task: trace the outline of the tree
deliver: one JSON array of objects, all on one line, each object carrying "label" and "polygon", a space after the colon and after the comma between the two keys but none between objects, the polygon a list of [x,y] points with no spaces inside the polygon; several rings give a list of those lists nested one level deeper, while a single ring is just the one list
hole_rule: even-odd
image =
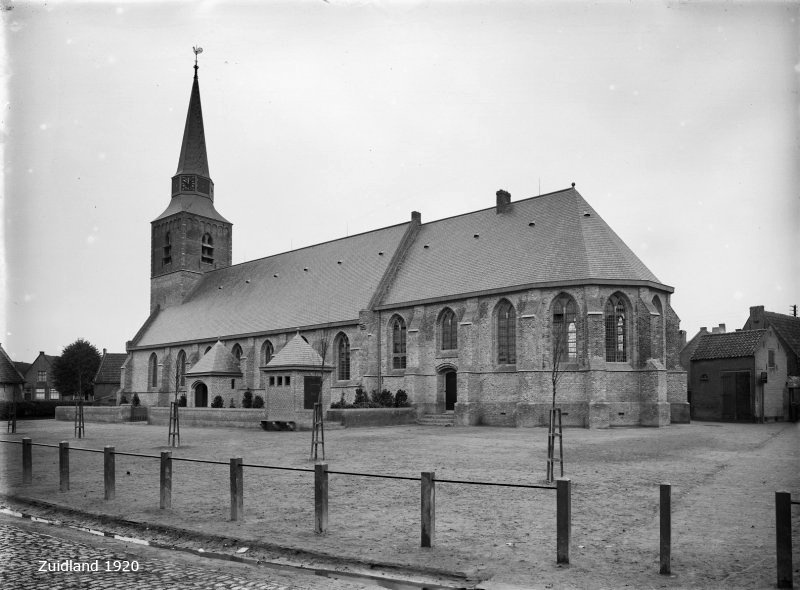
[{"label": "tree", "polygon": [[61,356],[54,361],[52,369],[54,387],[63,395],[71,395],[88,399],[93,390],[93,381],[101,361],[101,356],[97,348],[86,340],[80,338],[63,349]]},{"label": "tree", "polygon": [[[564,332],[561,325],[555,324],[553,328],[553,352],[551,372],[552,394],[552,402],[549,420],[548,441],[547,483],[555,481],[555,461],[560,462],[561,473],[563,477],[563,443],[561,427],[561,410],[556,408],[557,385],[563,373],[562,362],[567,353]],[[559,458],[556,460],[555,441],[558,437],[559,449]]]}]

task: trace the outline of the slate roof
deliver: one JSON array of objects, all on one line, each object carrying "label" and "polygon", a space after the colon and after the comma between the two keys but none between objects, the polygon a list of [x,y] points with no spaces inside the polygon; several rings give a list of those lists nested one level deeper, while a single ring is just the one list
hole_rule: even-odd
[{"label": "slate roof", "polygon": [[407,228],[405,223],[320,244],[208,272],[183,304],[161,310],[133,345],[140,346],[195,340],[215,339],[219,336],[291,329],[304,326],[357,320],[360,311],[366,308]]},{"label": "slate roof", "polygon": [[119,384],[121,375],[120,370],[127,357],[127,353],[105,353],[102,358],[94,379],[95,384],[106,383]]},{"label": "slate roof", "polygon": [[232,375],[241,376],[241,370],[238,362],[227,348],[221,341],[217,341],[215,345],[193,366],[186,373],[186,375]]},{"label": "slate roof", "polygon": [[512,202],[509,210],[498,214],[495,207],[424,224],[400,266],[395,279],[384,298],[381,307],[409,302],[538,283],[584,280],[599,281],[610,280],[659,282],[657,278],[599,216],[574,188]]},{"label": "slate roof", "polygon": [[273,357],[267,365],[267,369],[272,369],[292,367],[306,367],[319,369],[322,364],[322,358],[304,338],[298,333]]},{"label": "slate roof", "polygon": [[800,318],[788,315],[771,312],[763,312],[767,322],[792,351],[795,355],[800,356]]},{"label": "slate roof", "polygon": [[[495,207],[420,225],[377,307],[388,307],[437,298],[453,298],[483,291],[504,290],[544,283],[565,283],[569,281],[651,283],[670,291],[657,278],[597,214],[573,187],[569,189],[514,202],[505,212],[498,214]],[[184,303],[160,311],[133,344],[138,347],[294,329],[314,325],[356,321],[360,311],[367,308],[410,224],[405,223],[284,253],[206,273]]]},{"label": "slate roof", "polygon": [[692,361],[701,360],[748,357],[753,355],[760,344],[767,330],[754,330],[740,331],[721,334],[707,334],[702,337],[691,358]]},{"label": "slate roof", "polygon": [[15,384],[24,383],[25,379],[1,345],[0,346],[0,383]]}]

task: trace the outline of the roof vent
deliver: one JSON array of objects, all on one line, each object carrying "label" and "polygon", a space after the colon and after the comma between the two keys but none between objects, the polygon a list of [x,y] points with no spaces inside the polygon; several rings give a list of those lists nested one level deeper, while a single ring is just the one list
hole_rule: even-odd
[{"label": "roof vent", "polygon": [[472,236],[476,239],[480,238],[479,237],[479,234],[477,233],[476,233]]},{"label": "roof vent", "polygon": [[246,279],[245,282],[248,284],[251,282],[250,279]]},{"label": "roof vent", "polygon": [[385,255],[384,254],[384,252],[383,251],[379,251],[378,255],[381,256]]},{"label": "roof vent", "polygon": [[535,226],[535,222],[532,221],[528,223],[529,228],[530,227],[534,227]]},{"label": "roof vent", "polygon": [[338,260],[337,263],[337,264],[341,265],[343,263],[342,260]]},{"label": "roof vent", "polygon": [[430,248],[429,244],[425,244],[423,247],[424,249],[428,249]]},{"label": "roof vent", "polygon": [[308,270],[308,267],[305,267],[303,268],[304,272],[308,272],[309,268]]},{"label": "roof vent", "polygon": [[584,217],[590,217],[590,215],[591,215],[589,211],[584,211],[583,214]]},{"label": "roof vent", "polygon": [[272,276],[275,278],[278,278],[279,275],[276,273]]},{"label": "roof vent", "polygon": [[223,288],[222,284],[221,286],[220,284],[218,287],[219,290],[222,290]]}]

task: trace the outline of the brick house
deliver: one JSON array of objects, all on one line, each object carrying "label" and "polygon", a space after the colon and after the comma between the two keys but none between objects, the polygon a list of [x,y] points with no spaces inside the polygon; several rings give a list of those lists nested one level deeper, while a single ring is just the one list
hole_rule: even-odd
[{"label": "brick house", "polygon": [[733,421],[768,421],[796,419],[800,377],[800,319],[791,316],[765,311],[763,306],[753,306],[742,330],[726,334],[723,329],[710,334],[702,328],[692,355],[689,376],[689,389],[691,393],[691,414],[693,419]]},{"label": "brick house", "polygon": [[117,405],[120,390],[121,376],[122,367],[127,357],[127,353],[110,353],[104,348],[98,369],[93,379],[93,394],[95,405]]},{"label": "brick house", "polygon": [[0,344],[0,401],[6,402],[10,402],[14,400],[21,401],[23,398],[23,394],[25,381],[24,377],[17,368],[15,363],[14,363]]},{"label": "brick house", "polygon": [[[509,192],[498,190],[492,207],[427,223],[414,211],[407,222],[235,265],[232,261],[232,224],[217,212],[207,159],[198,78],[195,71],[177,171],[172,178],[170,204],[151,224],[151,314],[128,345],[122,385],[127,398],[136,392],[144,405],[166,405],[177,393],[186,395],[189,406],[204,406],[222,392],[238,400],[247,388],[270,403],[270,360],[299,334],[319,351],[321,343],[328,342],[330,370],[321,384],[324,399],[353,399],[355,390],[404,390],[419,413],[453,412],[456,425],[544,425],[550,404],[550,379],[556,351],[563,350],[558,398],[566,424],[594,427],[618,425],[660,425],[689,420],[685,372],[679,365],[679,318],[669,303],[674,288],[662,283],[608,226],[574,187],[512,202]],[[223,347],[236,362],[223,376],[202,371],[206,353]]]},{"label": "brick house", "polygon": [[24,374],[25,381],[24,390],[24,399],[34,401],[57,400],[61,400],[61,395],[56,389],[53,382],[52,366],[58,356],[46,355],[42,350],[36,358],[29,366],[27,370]]}]

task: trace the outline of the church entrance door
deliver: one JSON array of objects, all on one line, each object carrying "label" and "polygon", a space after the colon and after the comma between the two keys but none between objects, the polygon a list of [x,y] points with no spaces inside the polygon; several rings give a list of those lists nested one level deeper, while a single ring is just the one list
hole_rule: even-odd
[{"label": "church entrance door", "polygon": [[457,373],[454,371],[449,371],[444,374],[445,380],[445,411],[453,411],[457,400]]},{"label": "church entrance door", "polygon": [[198,383],[195,387],[195,407],[208,407],[208,390],[207,386],[203,383]]}]

